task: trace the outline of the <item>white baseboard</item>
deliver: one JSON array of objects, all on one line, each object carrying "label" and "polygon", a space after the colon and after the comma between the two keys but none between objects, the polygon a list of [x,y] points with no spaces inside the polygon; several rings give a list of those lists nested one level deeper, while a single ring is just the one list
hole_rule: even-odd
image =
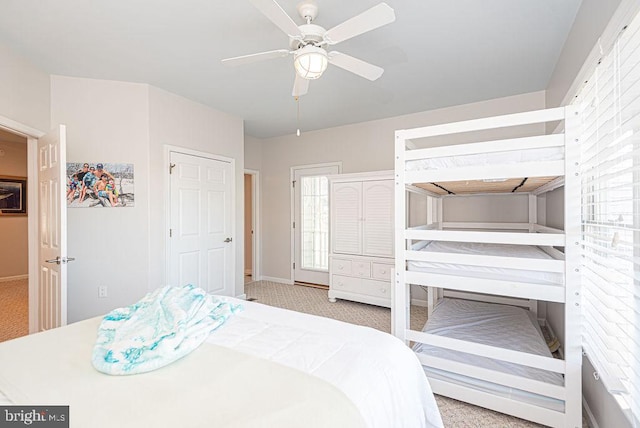
[{"label": "white baseboard", "polygon": [[28,279],[29,275],[27,274],[23,274],[25,275],[21,275],[6,277],[0,277],[0,282],[6,282],[18,280]]},{"label": "white baseboard", "polygon": [[294,281],[290,279],[278,278],[277,277],[261,276],[260,279],[261,280],[267,281],[280,283],[289,285],[293,285]]},{"label": "white baseboard", "polygon": [[599,428],[599,426],[584,396],[583,395],[582,400],[583,408],[585,412],[585,416],[587,420],[588,424],[589,427],[594,428]]},{"label": "white baseboard", "polygon": [[247,297],[246,294],[243,293],[243,294],[236,296],[237,299],[246,300]]}]

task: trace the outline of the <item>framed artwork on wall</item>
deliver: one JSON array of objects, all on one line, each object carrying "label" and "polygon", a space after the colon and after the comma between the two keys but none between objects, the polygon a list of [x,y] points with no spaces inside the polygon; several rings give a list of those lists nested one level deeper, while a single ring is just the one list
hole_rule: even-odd
[{"label": "framed artwork on wall", "polygon": [[101,207],[135,207],[134,182],[134,165],[125,163],[77,162],[69,162],[66,169],[67,179],[67,206],[71,208],[82,207],[86,208]]},{"label": "framed artwork on wall", "polygon": [[27,215],[27,181],[26,177],[18,177],[0,176],[0,216],[9,215]]}]

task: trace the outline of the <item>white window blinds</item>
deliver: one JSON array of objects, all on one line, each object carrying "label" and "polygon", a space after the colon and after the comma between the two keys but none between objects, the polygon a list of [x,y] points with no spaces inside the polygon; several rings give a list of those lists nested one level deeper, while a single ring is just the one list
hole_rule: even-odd
[{"label": "white window blinds", "polygon": [[582,137],[582,225],[584,256],[582,301],[584,318],[583,343],[586,352],[608,390],[613,393],[636,427],[640,420],[640,21],[637,16],[632,23],[619,37],[610,53],[604,57],[575,100],[584,107],[583,116],[584,133]]}]

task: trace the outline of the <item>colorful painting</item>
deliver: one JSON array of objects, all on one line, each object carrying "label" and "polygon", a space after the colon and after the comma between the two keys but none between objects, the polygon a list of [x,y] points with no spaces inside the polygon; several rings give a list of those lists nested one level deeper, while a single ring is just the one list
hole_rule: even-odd
[{"label": "colorful painting", "polygon": [[116,163],[101,163],[82,162],[78,163],[67,163],[67,207],[85,207],[89,208],[100,207],[133,207],[135,202],[134,191],[134,164]]},{"label": "colorful painting", "polygon": [[0,177],[0,215],[26,215],[27,187],[27,182],[26,178],[20,177]]}]

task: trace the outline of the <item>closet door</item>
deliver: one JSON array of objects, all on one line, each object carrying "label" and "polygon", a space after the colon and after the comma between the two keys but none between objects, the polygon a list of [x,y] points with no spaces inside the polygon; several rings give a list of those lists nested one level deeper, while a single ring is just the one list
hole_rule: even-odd
[{"label": "closet door", "polygon": [[394,196],[393,180],[380,180],[378,181],[366,181],[362,183],[362,203],[363,207],[362,238],[362,254],[370,256],[393,257],[394,253],[394,208],[393,204]]},{"label": "closet door", "polygon": [[340,182],[332,184],[331,207],[331,219],[332,227],[331,231],[332,249],[334,253],[353,254],[362,254],[362,206],[361,202],[362,194],[362,182]]}]

